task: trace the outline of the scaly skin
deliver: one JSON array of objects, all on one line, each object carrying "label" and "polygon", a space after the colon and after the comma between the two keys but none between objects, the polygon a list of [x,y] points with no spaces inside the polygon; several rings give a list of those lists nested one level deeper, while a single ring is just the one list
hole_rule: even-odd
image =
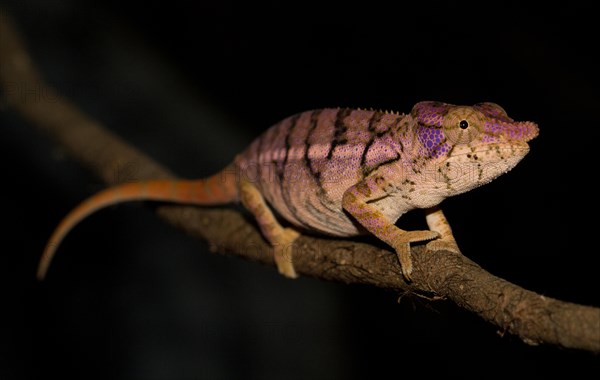
[{"label": "scaly skin", "polygon": [[[287,277],[297,277],[292,262],[287,257],[300,230],[345,238],[369,232],[396,249],[405,278],[409,281],[412,268],[409,243],[429,240],[428,249],[435,250],[446,249],[458,252],[450,227],[438,205],[445,198],[462,193],[489,182],[514,167],[529,151],[528,141],[537,136],[538,128],[534,122],[519,122],[509,118],[501,107],[492,103],[481,103],[470,107],[434,102],[419,102],[409,114],[347,109],[323,109],[304,112],[285,119],[268,130],[254,141],[229,167],[211,178],[194,181],[153,181],[116,186],[91,197],[67,216],[53,234],[41,260],[38,276],[43,278],[56,248],[67,232],[83,218],[101,207],[130,200],[156,200],[205,205],[222,204],[239,200],[254,215],[265,238],[272,244],[278,270]],[[426,209],[426,218],[430,231],[403,231],[394,225],[400,216],[415,208]],[[270,207],[296,228],[283,228],[271,211]]]}]

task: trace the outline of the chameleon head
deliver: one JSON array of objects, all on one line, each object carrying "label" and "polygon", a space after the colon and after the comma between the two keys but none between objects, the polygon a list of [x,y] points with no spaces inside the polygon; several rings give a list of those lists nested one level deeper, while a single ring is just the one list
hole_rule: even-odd
[{"label": "chameleon head", "polygon": [[419,157],[423,157],[424,171],[430,178],[426,181],[435,189],[447,196],[459,194],[488,182],[513,168],[529,151],[528,141],[538,136],[538,128],[535,123],[528,121],[514,121],[499,105],[492,103],[480,103],[473,106],[457,106],[444,103],[427,101],[416,104],[411,113],[415,124]]}]

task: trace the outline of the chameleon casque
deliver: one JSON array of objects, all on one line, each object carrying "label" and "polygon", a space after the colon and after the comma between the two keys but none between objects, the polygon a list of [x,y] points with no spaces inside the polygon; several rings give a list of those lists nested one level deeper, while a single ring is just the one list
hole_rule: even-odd
[{"label": "chameleon casque", "polygon": [[[44,277],[58,245],[68,232],[85,217],[99,209],[121,202],[147,200],[203,205],[214,205],[240,201],[247,210],[254,215],[263,235],[273,247],[275,262],[280,273],[291,278],[296,276],[289,249],[302,230],[337,237],[347,237],[371,233],[395,249],[406,279],[411,280],[412,264],[409,243],[427,241],[427,248],[433,251],[444,249],[459,252],[448,222],[437,205],[448,197],[463,193],[490,181],[513,168],[529,151],[528,141],[538,135],[538,125],[529,121],[513,121],[497,103],[481,103],[471,106],[459,106],[438,102],[418,102],[409,114],[343,108],[314,110],[300,113],[283,120],[263,133],[224,170],[210,177],[197,180],[159,180],[128,183],[109,188],[90,197],[68,214],[55,230],[44,251],[38,270],[38,278]],[[415,208],[425,209],[429,230],[405,231],[394,225],[401,215]],[[282,226],[272,209],[292,227]]]}]

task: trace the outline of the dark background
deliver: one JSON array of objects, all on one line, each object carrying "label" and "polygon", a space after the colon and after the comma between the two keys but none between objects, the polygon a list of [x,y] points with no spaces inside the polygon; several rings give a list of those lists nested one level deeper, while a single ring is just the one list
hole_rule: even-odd
[{"label": "dark background", "polygon": [[[541,134],[532,144],[532,152],[510,173],[481,188],[443,202],[463,253],[494,274],[549,297],[598,306],[597,221],[584,221],[596,202],[598,103],[597,61],[592,58],[598,48],[597,23],[591,6],[570,2],[562,7],[490,3],[466,7],[456,2],[385,5],[372,2],[335,5],[312,1],[257,4],[250,2],[132,2],[81,0],[0,1],[15,20],[45,78],[92,117],[180,175],[195,178],[209,175],[225,165],[256,136],[280,119],[306,109],[337,106],[370,107],[408,112],[418,100],[438,100],[465,105],[488,100],[501,104],[514,119],[539,122]],[[60,219],[75,205],[104,185],[69,159],[53,141],[4,105],[0,113],[0,194],[3,225],[0,239],[1,322],[0,327],[0,378],[157,379],[260,378],[348,378],[445,375],[465,378],[562,375],[576,378],[599,373],[598,356],[546,346],[532,347],[448,302],[432,302],[413,296],[404,296],[364,286],[349,286],[308,278],[291,281],[279,276],[271,267],[209,253],[207,246],[158,220],[149,209],[136,204],[111,208],[91,217],[73,231],[60,248],[46,283],[34,281],[35,267],[45,241]],[[415,211],[399,222],[410,229],[424,226],[422,213]],[[135,179],[136,162],[114,175]],[[27,101],[52,101],[45,94],[31,91]]]}]

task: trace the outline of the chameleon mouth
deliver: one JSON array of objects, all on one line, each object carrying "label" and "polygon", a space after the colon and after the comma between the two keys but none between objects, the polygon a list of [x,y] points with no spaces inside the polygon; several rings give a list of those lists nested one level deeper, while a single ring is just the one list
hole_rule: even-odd
[{"label": "chameleon mouth", "polygon": [[[508,143],[502,143],[492,144],[484,148],[479,149],[475,149],[474,153],[470,155],[466,154],[466,159],[472,163],[477,163],[477,167],[484,167],[486,171],[499,172],[498,175],[505,173],[515,167],[530,151],[530,147],[528,143],[524,141],[513,141]],[[498,169],[492,169],[495,165]]]},{"label": "chameleon mouth", "polygon": [[[506,173],[513,169],[529,152],[530,148],[527,142],[519,141],[518,143],[502,144],[497,144],[497,146],[492,146],[493,153],[488,156],[484,165],[478,165],[477,167],[478,185],[480,186],[489,182],[501,175]],[[483,150],[481,154],[487,154]]]},{"label": "chameleon mouth", "polygon": [[527,142],[520,140],[518,141],[493,143],[484,145],[474,149],[470,148],[460,152],[455,151],[452,157],[442,166],[438,172],[439,179],[448,184],[448,188],[450,188],[457,193],[461,193],[488,183],[499,176],[506,173],[515,167],[528,153],[530,149]]},{"label": "chameleon mouth", "polygon": [[461,162],[466,163],[476,163],[485,164],[489,162],[503,161],[514,158],[522,159],[530,151],[530,147],[527,142],[520,140],[516,140],[512,141],[506,141],[484,144],[477,147],[463,147],[454,150],[452,156],[449,160],[452,163],[457,163]]}]

